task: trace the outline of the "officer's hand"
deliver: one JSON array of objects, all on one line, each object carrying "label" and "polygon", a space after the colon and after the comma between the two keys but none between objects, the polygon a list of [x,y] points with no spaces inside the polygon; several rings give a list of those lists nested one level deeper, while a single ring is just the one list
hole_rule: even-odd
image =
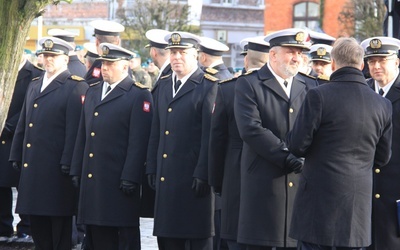
[{"label": "officer's hand", "polygon": [[149,174],[147,175],[148,185],[149,185],[151,189],[156,190],[156,175],[154,174]]},{"label": "officer's hand", "polygon": [[80,186],[80,176],[72,176],[72,183],[75,188],[79,188]]},{"label": "officer's hand", "polygon": [[70,166],[66,165],[61,165],[61,171],[62,175],[68,176],[70,171]]},{"label": "officer's hand", "polygon": [[139,185],[136,183],[129,181],[125,180],[121,180],[120,189],[127,195],[131,195],[137,191]]},{"label": "officer's hand", "polygon": [[198,178],[194,178],[192,186],[193,191],[194,190],[197,197],[203,197],[209,194],[210,194],[210,187],[207,182],[203,180]]},{"label": "officer's hand", "polygon": [[301,173],[304,163],[304,158],[299,158],[290,153],[287,157],[285,161],[285,168],[288,174],[289,173],[293,172],[296,174]]},{"label": "officer's hand", "polygon": [[12,166],[16,171],[20,172],[21,170],[21,162],[17,161],[13,161],[15,162],[12,162]]}]

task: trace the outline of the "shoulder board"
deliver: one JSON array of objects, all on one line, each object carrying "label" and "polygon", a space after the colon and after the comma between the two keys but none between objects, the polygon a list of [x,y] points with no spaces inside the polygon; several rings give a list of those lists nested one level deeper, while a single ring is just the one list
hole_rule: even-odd
[{"label": "shoulder board", "polygon": [[35,64],[32,64],[34,67],[42,71],[44,71],[44,69],[40,67]]},{"label": "shoulder board", "polygon": [[316,79],[316,77],[309,75],[299,71],[298,73],[304,76],[312,79]]},{"label": "shoulder board", "polygon": [[30,81],[34,81],[39,79],[41,77],[39,76],[34,78]]},{"label": "shoulder board", "polygon": [[145,89],[147,89],[150,88],[138,82],[135,82],[134,85],[140,88]]},{"label": "shoulder board", "polygon": [[71,75],[70,78],[77,81],[84,81],[85,79],[79,76],[75,75]]},{"label": "shoulder board", "polygon": [[330,80],[330,77],[325,75],[320,75],[316,78],[328,81]]},{"label": "shoulder board", "polygon": [[221,84],[229,82],[233,80],[235,80],[239,77],[233,77],[231,78],[225,79],[220,81],[219,84]]},{"label": "shoulder board", "polygon": [[242,75],[248,75],[252,73],[258,71],[256,70],[251,70],[246,72]]},{"label": "shoulder board", "polygon": [[170,74],[162,76],[161,75],[160,79],[164,79],[172,75]]},{"label": "shoulder board", "polygon": [[219,79],[213,76],[208,74],[204,74],[204,77],[209,80],[215,82],[219,80]]},{"label": "shoulder board", "polygon": [[93,83],[88,86],[90,87],[95,86],[99,84],[101,82],[99,81],[94,83]]},{"label": "shoulder board", "polygon": [[206,73],[212,74],[210,75],[214,75],[219,72],[217,69],[211,68],[206,68],[205,72],[206,70]]}]

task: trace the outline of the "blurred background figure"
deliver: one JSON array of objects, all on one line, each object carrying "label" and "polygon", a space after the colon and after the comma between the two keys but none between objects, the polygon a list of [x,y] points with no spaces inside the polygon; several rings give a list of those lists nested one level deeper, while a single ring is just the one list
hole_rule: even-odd
[{"label": "blurred background figure", "polygon": [[313,44],[310,48],[310,50],[309,55],[311,59],[311,65],[313,72],[315,72],[317,76],[322,77],[328,79],[332,73],[332,63],[331,56],[332,46],[324,44]]},{"label": "blurred background figure", "polygon": [[86,43],[83,45],[85,50],[86,50],[86,54],[84,56],[84,62],[87,69],[88,70],[91,68],[95,61],[99,56],[97,51],[96,44],[94,43]]},{"label": "blurred background figure", "polygon": [[133,76],[135,81],[144,85],[150,88],[152,87],[152,84],[151,79],[148,73],[142,68],[142,64],[141,57],[137,51],[134,51],[134,53],[133,57],[129,62],[129,66],[132,71]]},{"label": "blurred background figure", "polygon": [[152,84],[152,88],[157,80],[159,73],[159,68],[155,65],[153,61],[150,60],[150,61],[147,68],[147,72],[149,75],[151,79]]}]

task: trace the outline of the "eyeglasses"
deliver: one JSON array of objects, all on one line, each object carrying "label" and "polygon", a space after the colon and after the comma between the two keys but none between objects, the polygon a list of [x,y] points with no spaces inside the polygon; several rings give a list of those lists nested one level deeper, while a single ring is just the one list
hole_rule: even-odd
[{"label": "eyeglasses", "polygon": [[379,65],[384,65],[388,62],[387,61],[396,59],[396,57],[378,57],[380,58],[368,59],[367,62],[369,66],[371,66],[375,65],[377,63],[381,64]]}]

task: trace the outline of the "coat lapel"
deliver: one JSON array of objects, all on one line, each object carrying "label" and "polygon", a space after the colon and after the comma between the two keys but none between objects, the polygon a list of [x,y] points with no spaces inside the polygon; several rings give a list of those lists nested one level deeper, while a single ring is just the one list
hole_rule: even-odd
[{"label": "coat lapel", "polygon": [[[203,73],[199,67],[189,78],[175,96],[171,101],[171,103],[179,99],[183,96],[195,89],[197,85],[199,85],[203,77]],[[172,83],[172,79],[171,81],[171,85],[169,85],[171,91],[172,93],[172,86],[171,88]]]},{"label": "coat lapel", "polygon": [[399,75],[392,86],[389,91],[385,97],[391,101],[393,103],[400,99],[400,73]]},{"label": "coat lapel", "polygon": [[[285,92],[282,88],[279,83],[276,79],[272,73],[269,69],[266,63],[258,72],[259,77],[263,84],[270,89],[279,96],[287,102],[289,102],[289,99]],[[293,89],[293,84],[292,87]]]},{"label": "coat lapel", "polygon": [[300,78],[297,78],[296,75],[293,79],[290,96],[290,98],[292,101],[296,99],[299,95],[305,91],[306,85],[304,81]]},{"label": "coat lapel", "polygon": [[[133,79],[132,81],[128,75],[123,81],[121,81],[108,95],[97,105],[99,106],[109,102],[119,97],[125,93],[131,88],[133,84]],[[100,91],[102,88],[102,86],[104,82],[102,82],[101,84]],[[100,99],[101,97],[101,92],[100,94]]]},{"label": "coat lapel", "polygon": [[57,89],[64,84],[66,80],[70,75],[69,71],[67,70],[65,70],[52,81],[41,93],[40,90],[43,83],[43,77],[42,75],[41,84],[38,84],[38,90],[39,94],[37,95],[36,99],[40,98]]}]

